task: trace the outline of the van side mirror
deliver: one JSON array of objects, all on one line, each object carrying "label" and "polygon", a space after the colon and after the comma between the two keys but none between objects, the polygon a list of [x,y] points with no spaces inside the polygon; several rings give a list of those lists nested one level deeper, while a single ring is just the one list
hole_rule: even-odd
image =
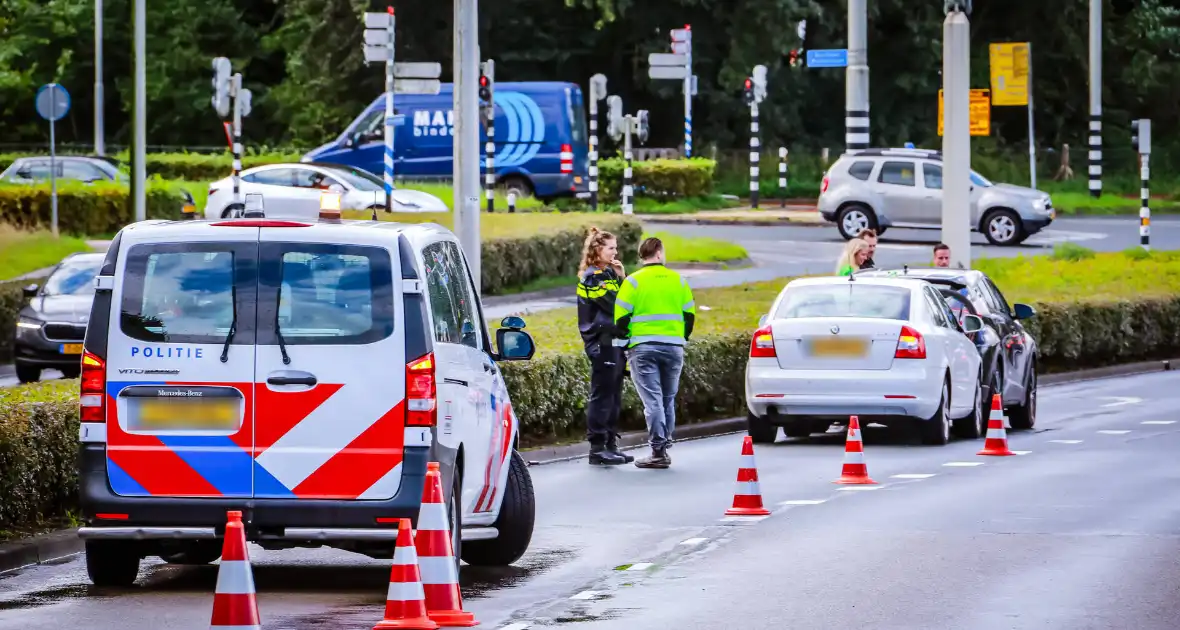
[{"label": "van side mirror", "polygon": [[1028,305],[1021,303],[1017,303],[1013,305],[1014,312],[1013,317],[1017,320],[1030,319],[1036,315],[1035,309]]},{"label": "van side mirror", "polygon": [[22,289],[24,297],[30,298],[35,297],[39,288],[39,284],[34,283],[26,286]]},{"label": "van side mirror", "polygon": [[528,333],[518,329],[501,328],[496,331],[496,341],[499,352],[497,360],[530,360],[535,353],[535,344],[532,338]]}]

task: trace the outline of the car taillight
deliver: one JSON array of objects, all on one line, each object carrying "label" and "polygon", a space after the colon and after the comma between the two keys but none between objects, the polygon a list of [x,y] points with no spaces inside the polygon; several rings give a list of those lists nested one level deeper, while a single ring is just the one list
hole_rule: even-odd
[{"label": "car taillight", "polygon": [[926,347],[922,335],[917,331],[908,326],[903,326],[899,338],[897,348],[895,354],[895,358],[913,359],[926,359]]},{"label": "car taillight", "polygon": [[822,179],[821,186],[821,193],[826,192],[829,186],[830,177],[826,176]]},{"label": "car taillight", "polygon": [[215,195],[218,191],[218,189],[216,188],[210,188],[208,191],[208,196],[211,197]]},{"label": "car taillight", "polygon": [[429,353],[422,358],[407,364],[406,369],[406,393],[407,399],[406,426],[435,426],[437,422],[436,387],[434,360],[433,353]]},{"label": "car taillight", "polygon": [[769,324],[760,328],[754,333],[751,343],[749,356],[752,358],[771,358],[776,357],[775,347],[774,346],[771,327]]},{"label": "car taillight", "polygon": [[105,362],[100,358],[88,352],[84,352],[81,362],[80,422],[100,423],[105,422]]},{"label": "car taillight", "polygon": [[572,146],[569,144],[561,144],[560,163],[560,171],[563,173],[573,173],[573,157]]}]

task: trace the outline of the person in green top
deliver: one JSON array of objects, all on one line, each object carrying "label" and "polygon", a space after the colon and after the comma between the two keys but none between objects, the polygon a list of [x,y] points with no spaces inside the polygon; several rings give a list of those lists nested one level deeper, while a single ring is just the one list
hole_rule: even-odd
[{"label": "person in green top", "polygon": [[858,238],[849,240],[838,262],[837,271],[837,275],[842,276],[850,276],[855,272],[860,270],[869,257],[870,249],[867,242]]}]

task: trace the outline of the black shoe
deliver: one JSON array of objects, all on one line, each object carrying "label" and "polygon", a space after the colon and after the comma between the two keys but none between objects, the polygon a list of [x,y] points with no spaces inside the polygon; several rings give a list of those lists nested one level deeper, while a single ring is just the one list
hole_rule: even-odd
[{"label": "black shoe", "polygon": [[607,449],[604,444],[595,444],[591,446],[588,462],[590,465],[601,466],[605,465],[607,466],[620,465],[627,462],[622,455]]},{"label": "black shoe", "polygon": [[618,435],[612,435],[608,440],[605,449],[617,455],[623,459],[623,463],[632,463],[635,458],[627,453],[621,451],[618,445]]},{"label": "black shoe", "polygon": [[636,467],[644,469],[665,469],[670,467],[671,461],[665,449],[657,450],[653,450],[652,455],[648,457],[640,459],[635,462]]}]

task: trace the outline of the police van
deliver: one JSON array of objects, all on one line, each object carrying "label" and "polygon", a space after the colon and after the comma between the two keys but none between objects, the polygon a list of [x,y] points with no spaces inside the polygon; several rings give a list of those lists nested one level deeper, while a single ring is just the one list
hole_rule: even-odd
[{"label": "police van", "polygon": [[498,362],[531,359],[535,345],[520,317],[504,318],[492,344],[467,262],[454,234],[439,225],[365,221],[269,219],[249,207],[245,218],[208,221],[144,221],[125,227],[115,236],[96,279],[97,290],[85,336],[81,373],[80,494],[88,574],[95,585],[130,585],[137,577],[141,559],[156,555],[171,563],[204,564],[219,558],[228,510],[241,510],[249,540],[267,549],[329,546],[380,558],[392,557],[399,518],[418,519],[428,461],[440,462],[456,556],[473,565],[507,565],[522,557],[531,540],[535,513],[532,480],[518,449],[519,427]]}]

